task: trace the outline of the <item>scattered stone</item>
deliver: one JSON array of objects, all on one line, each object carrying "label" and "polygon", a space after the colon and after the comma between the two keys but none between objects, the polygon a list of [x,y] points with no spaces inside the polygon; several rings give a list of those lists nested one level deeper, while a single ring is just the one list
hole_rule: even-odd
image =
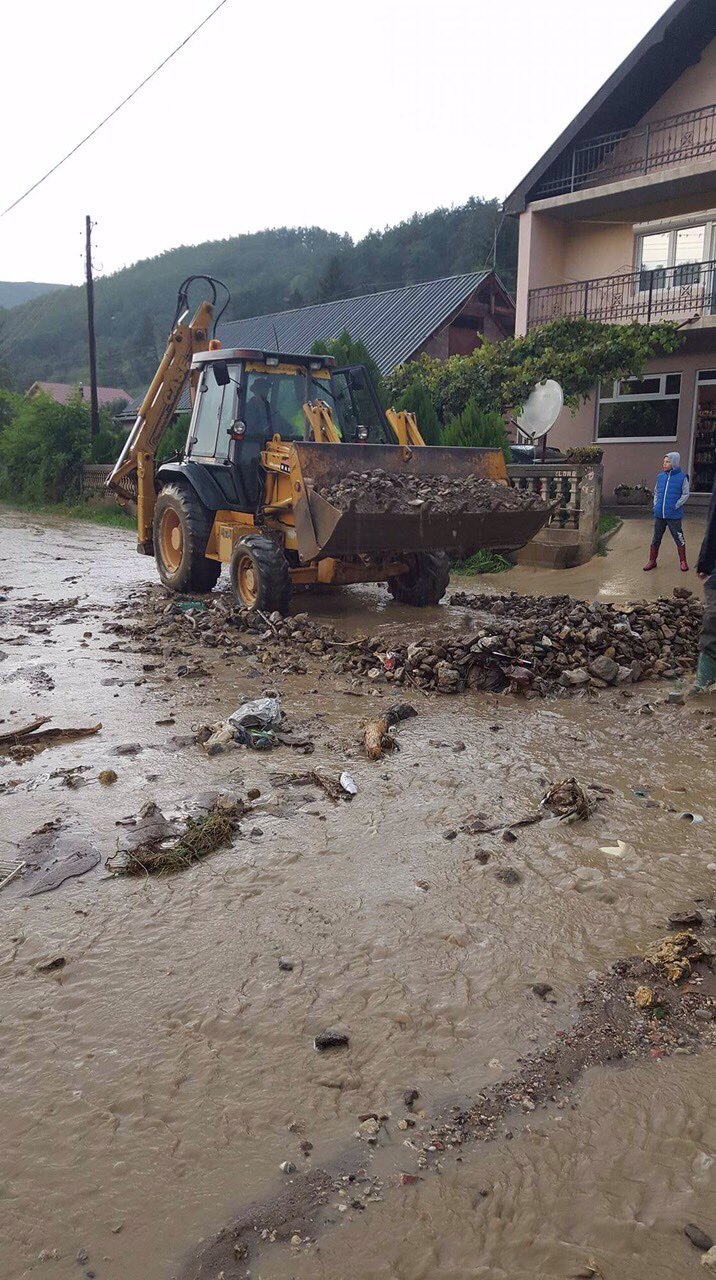
[{"label": "scattered stone", "polygon": [[403,1093],[403,1101],[405,1106],[409,1109],[411,1109],[420,1096],[417,1088],[411,1087],[413,1088],[407,1088]]},{"label": "scattered stone", "polygon": [[294,962],[287,957],[280,957],[278,961],[278,969],[285,972],[291,972],[294,968]]},{"label": "scattered stone", "polygon": [[140,753],[143,749],[141,743],[127,743],[119,745],[114,748],[113,754],[119,756],[131,756]]},{"label": "scattered stone", "polygon": [[603,681],[608,685],[615,683],[619,674],[619,664],[606,654],[602,654],[592,660],[589,665],[589,671],[591,675]]},{"label": "scattered stone", "polygon": [[708,1251],[704,1253],[701,1260],[702,1264],[712,1271],[716,1272],[716,1247],[712,1247]]},{"label": "scattered stone", "polygon": [[474,860],[482,865],[486,865],[489,861],[491,856],[489,852],[485,850],[478,850],[474,855]]},{"label": "scattered stone", "polygon": [[497,870],[495,874],[498,879],[503,883],[507,885],[514,885],[520,882],[522,877],[518,871],[511,867],[504,867]]},{"label": "scattered stone", "polygon": [[513,843],[517,841],[517,836],[514,831],[508,828],[503,831],[502,836],[503,841],[507,843]]},{"label": "scattered stone", "polygon": [[253,787],[255,788],[250,788],[247,792],[247,799],[250,801],[260,798],[261,792],[259,788]]},{"label": "scattered stone", "polygon": [[553,992],[553,988],[550,984],[544,983],[531,984],[531,989],[533,993],[543,1000],[545,1000],[548,995]]},{"label": "scattered stone", "polygon": [[449,829],[443,833],[443,838],[447,841],[451,841],[457,838],[457,831],[453,829]]},{"label": "scattered stone", "polygon": [[684,1228],[684,1233],[693,1245],[701,1251],[706,1253],[714,1247],[714,1240],[696,1224],[692,1223],[687,1223]]},{"label": "scattered stone", "polygon": [[418,1175],[402,1172],[401,1171],[399,1180],[401,1186],[409,1186],[421,1182],[423,1179]]},{"label": "scattered stone", "polygon": [[99,772],[98,777],[99,782],[104,785],[110,785],[117,781],[118,775],[113,769],[104,769]]},{"label": "scattered stone", "polygon": [[76,1260],[79,1266],[83,1266],[87,1264],[89,1260],[89,1255],[87,1249],[82,1246],[78,1251],[76,1256]]},{"label": "scattered stone", "polygon": [[314,1047],[319,1051],[323,1051],[345,1047],[349,1046],[349,1035],[345,1032],[333,1029],[326,1029],[315,1036],[314,1041]]},{"label": "scattered stone", "polygon": [[689,911],[673,913],[668,916],[668,923],[670,928],[681,929],[691,927],[701,927],[704,922],[703,915],[697,910]]},{"label": "scattered stone", "polygon": [[60,955],[48,961],[35,965],[36,972],[46,973],[53,972],[63,969],[66,965],[67,961],[65,956]]},{"label": "scattered stone", "polygon": [[296,1166],[291,1160],[285,1160],[280,1165],[280,1169],[282,1173],[287,1174],[291,1174],[296,1172]]}]

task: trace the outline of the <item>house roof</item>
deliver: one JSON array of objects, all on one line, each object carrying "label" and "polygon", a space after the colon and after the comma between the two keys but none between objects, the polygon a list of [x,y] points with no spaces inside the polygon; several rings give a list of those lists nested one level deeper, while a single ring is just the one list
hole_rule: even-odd
[{"label": "house roof", "polygon": [[676,0],[568,126],[507,198],[504,206],[508,213],[517,214],[524,210],[536,185],[560,159],[562,153],[588,138],[634,126],[691,64],[697,62],[702,51],[716,35],[716,5],[713,0]]},{"label": "house roof", "polygon": [[[383,374],[411,357],[440,329],[460,312],[476,289],[491,279],[510,307],[512,300],[496,274],[490,271],[481,271],[437,279],[394,289],[224,323],[219,326],[218,335],[224,347],[288,352],[298,355],[309,355],[314,343],[335,338],[345,329],[354,341],[362,341]],[[189,409],[188,391],[186,387],[176,409],[181,412]],[[124,410],[123,418],[137,412],[143,396]]]},{"label": "house roof", "polygon": [[[52,382],[35,381],[29,389],[27,394],[42,392],[58,403],[65,404],[80,392],[85,399],[89,400],[90,393],[88,387],[81,384],[68,384]],[[127,392],[120,388],[108,387],[97,387],[99,407],[118,400],[129,401],[131,398]]]},{"label": "house roof", "polygon": [[308,354],[316,341],[333,339],[346,329],[353,340],[363,342],[383,375],[409,358],[440,328],[462,308],[472,293],[494,273],[482,271],[433,280],[398,288],[225,323],[219,330],[222,343],[227,346],[275,350],[278,343],[280,350],[299,355]]}]

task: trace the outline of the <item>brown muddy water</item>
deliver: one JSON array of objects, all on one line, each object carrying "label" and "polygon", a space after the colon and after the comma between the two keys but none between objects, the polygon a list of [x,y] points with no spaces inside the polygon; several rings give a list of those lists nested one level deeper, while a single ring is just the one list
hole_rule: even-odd
[{"label": "brown muddy water", "polygon": [[[170,1280],[205,1239],[246,1205],[285,1186],[281,1161],[315,1169],[351,1147],[360,1113],[402,1114],[401,1093],[414,1086],[428,1114],[493,1084],[573,1019],[579,984],[662,934],[666,915],[701,898],[716,907],[714,719],[703,705],[667,706],[665,683],[602,696],[528,702],[482,694],[414,698],[419,717],[399,726],[400,752],[371,764],[357,749],[362,721],[382,704],[383,689],[346,694],[346,681],[313,665],[304,676],[268,672],[249,658],[202,654],[209,677],[178,678],[174,660],[147,674],[141,653],[112,650],[113,605],[155,572],[123,532],[3,513],[0,522],[0,731],[46,714],[58,725],[103,724],[97,736],[0,766],[0,859],[9,861],[28,833],[55,817],[94,842],[105,860],[122,839],[117,822],[151,800],[171,812],[207,790],[262,790],[256,809],[233,847],[170,879],[111,880],[102,867],[32,899],[16,883],[0,891],[0,1279]],[[681,1233],[689,1220],[716,1236],[714,1062],[709,1050],[627,1067],[597,1067],[578,1085],[573,1106],[537,1112],[515,1137],[450,1159],[418,1185],[399,1187],[399,1171],[413,1168],[404,1133],[388,1123],[389,1141],[367,1157],[385,1188],[365,1212],[328,1212],[331,1224],[300,1248],[268,1243],[235,1274],[295,1280],[528,1280],[594,1274],[608,1280],[662,1280],[701,1275],[700,1255]],[[186,740],[194,724],[221,717],[273,684],[291,720],[308,726],[317,748],[309,761],[285,747],[266,756],[238,750],[212,758]],[[514,817],[534,807],[546,784],[568,775],[614,789],[586,824],[521,829],[514,844],[493,835],[444,837],[477,811]],[[377,589],[300,599],[300,604],[347,631],[416,624]],[[270,774],[309,768],[351,772],[359,790],[351,804],[333,804],[313,786],[287,792],[271,785]],[[350,1031],[349,1051],[323,1056],[312,1049],[316,1032],[336,1025]],[[445,606],[420,616],[420,629],[460,624]],[[50,773],[77,765],[89,766],[75,791]],[[619,548],[615,549],[592,569],[614,578]],[[553,986],[555,1003],[539,1001],[529,987],[539,981]],[[94,780],[101,769],[115,768],[119,780],[107,789]],[[692,826],[657,802],[704,816]],[[563,589],[531,573],[529,591]],[[54,615],[45,603],[76,598],[78,603]],[[48,974],[36,967],[60,955],[66,966]],[[506,885],[495,874],[510,866],[520,882]],[[127,743],[142,745],[135,756],[114,754]],[[293,972],[279,971],[278,956],[291,957]]]}]

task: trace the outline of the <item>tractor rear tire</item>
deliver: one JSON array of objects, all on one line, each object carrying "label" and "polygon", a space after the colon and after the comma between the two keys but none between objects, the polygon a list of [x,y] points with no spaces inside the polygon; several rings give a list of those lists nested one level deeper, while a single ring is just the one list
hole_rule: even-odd
[{"label": "tractor rear tire", "polygon": [[288,613],[292,587],[288,562],[282,548],[268,536],[261,534],[248,534],[235,543],[230,562],[230,578],[232,590],[237,603],[244,608],[254,608],[267,613],[277,611],[284,616]]},{"label": "tractor rear tire", "polygon": [[450,570],[450,560],[444,552],[418,552],[406,558],[410,565],[408,572],[388,579],[388,590],[397,602],[418,607],[434,606],[438,604],[445,594],[449,582]]},{"label": "tractor rear tire", "polygon": [[221,562],[207,558],[204,554],[213,524],[214,514],[205,507],[191,487],[183,484],[171,484],[163,488],[157,498],[153,524],[153,539],[156,563],[161,581],[168,588],[179,593],[208,592],[214,588],[221,572]]}]

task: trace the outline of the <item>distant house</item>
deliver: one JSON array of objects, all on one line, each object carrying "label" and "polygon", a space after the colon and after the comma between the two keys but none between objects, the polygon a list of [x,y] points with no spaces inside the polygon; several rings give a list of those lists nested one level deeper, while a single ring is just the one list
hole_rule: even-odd
[{"label": "distant house", "polygon": [[[60,404],[67,404],[69,400],[78,394],[89,402],[89,389],[82,384],[67,384],[51,382],[35,381],[26,393],[26,398],[33,399],[42,393]],[[99,407],[111,404],[115,404],[119,401],[129,402],[131,398],[129,394],[121,388],[107,387],[97,387]]]},{"label": "distant house", "polygon": [[[515,304],[494,271],[481,271],[443,278],[392,289],[224,323],[217,333],[224,347],[274,351],[277,345],[283,353],[308,355],[316,342],[334,339],[346,329],[354,341],[362,341],[382,374],[388,374],[395,366],[425,353],[440,359],[471,353],[482,339],[498,341],[514,333]],[[134,418],[143,395],[124,411],[122,419]],[[188,389],[178,404],[178,411],[189,410]]]}]

